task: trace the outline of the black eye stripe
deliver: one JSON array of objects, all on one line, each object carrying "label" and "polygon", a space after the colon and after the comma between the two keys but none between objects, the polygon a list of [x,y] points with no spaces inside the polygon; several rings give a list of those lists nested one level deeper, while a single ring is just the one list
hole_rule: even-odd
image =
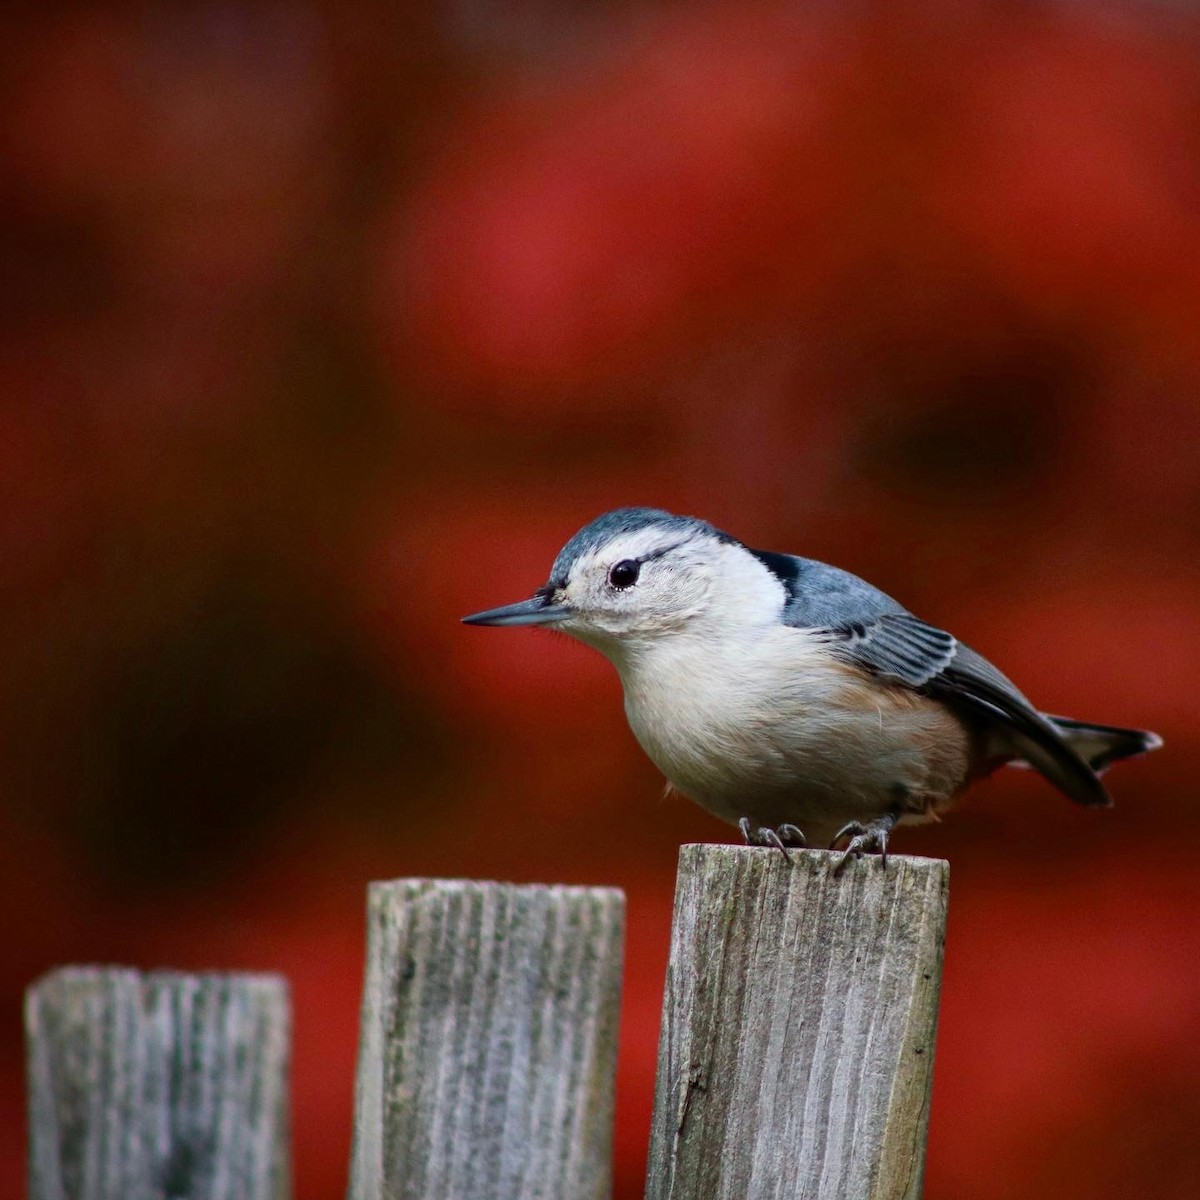
[{"label": "black eye stripe", "polygon": [[670,553],[686,543],[690,539],[684,539],[643,554],[640,558],[621,560],[608,571],[608,583],[618,590],[624,590],[634,585],[638,580],[641,568],[644,563],[653,561]]},{"label": "black eye stripe", "polygon": [[637,560],[630,559],[619,562],[610,569],[608,575],[608,581],[611,586],[619,590],[623,590],[633,586],[637,582],[642,564]]},{"label": "black eye stripe", "polygon": [[685,544],[688,539],[667,545],[642,555],[639,561],[644,562],[651,561],[664,556],[672,552]]}]

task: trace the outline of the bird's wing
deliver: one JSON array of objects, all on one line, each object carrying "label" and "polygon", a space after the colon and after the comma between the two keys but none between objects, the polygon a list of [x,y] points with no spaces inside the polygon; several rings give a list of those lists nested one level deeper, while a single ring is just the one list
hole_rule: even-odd
[{"label": "bird's wing", "polygon": [[1025,758],[1072,798],[1089,805],[1106,805],[1112,803],[1098,777],[1057,731],[1001,672],[981,656],[948,634],[905,611],[884,613],[865,620],[832,625],[821,630],[836,656],[883,679],[898,683],[970,713],[987,727],[1004,735],[1017,758]]},{"label": "bird's wing", "polygon": [[1006,677],[987,660],[945,632],[918,619],[887,594],[847,571],[814,560],[750,549],[750,553],[774,575],[784,589],[783,623],[825,635],[837,657],[863,670],[936,699],[964,713],[992,734],[1004,756],[1027,761],[1070,797],[1089,806],[1112,803],[1096,773]]},{"label": "bird's wing", "polygon": [[958,643],[954,637],[905,613],[888,613],[869,620],[849,623],[820,631],[829,637],[834,652],[839,658],[915,689],[926,687],[952,664],[958,651]]}]

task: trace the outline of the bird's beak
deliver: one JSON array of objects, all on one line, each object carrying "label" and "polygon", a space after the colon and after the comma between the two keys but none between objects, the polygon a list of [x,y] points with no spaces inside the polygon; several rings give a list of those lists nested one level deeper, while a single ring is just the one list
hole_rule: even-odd
[{"label": "bird's beak", "polygon": [[469,625],[488,626],[515,626],[551,624],[566,619],[570,614],[569,606],[551,604],[548,597],[540,595],[531,599],[478,613],[462,618],[462,622]]}]

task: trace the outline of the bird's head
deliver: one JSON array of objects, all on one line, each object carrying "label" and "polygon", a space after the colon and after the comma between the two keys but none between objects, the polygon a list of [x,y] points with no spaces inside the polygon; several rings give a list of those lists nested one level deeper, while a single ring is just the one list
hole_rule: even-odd
[{"label": "bird's head", "polygon": [[585,526],[566,543],[551,568],[549,580],[531,599],[464,618],[465,623],[477,625],[542,625],[565,632],[601,650],[611,658],[619,658],[630,649],[688,633],[712,636],[750,624],[779,619],[785,592],[778,579],[743,544],[700,519],[649,508],[622,508],[605,513]]}]

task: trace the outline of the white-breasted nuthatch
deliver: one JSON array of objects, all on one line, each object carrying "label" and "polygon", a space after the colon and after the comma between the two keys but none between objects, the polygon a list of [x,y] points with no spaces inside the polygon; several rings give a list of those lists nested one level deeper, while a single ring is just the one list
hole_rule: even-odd
[{"label": "white-breasted nuthatch", "polygon": [[972,781],[1007,763],[1031,766],[1072,799],[1092,807],[1112,804],[1098,773],[1120,759],[1154,750],[1162,741],[1151,732],[1089,724],[1038,712],[1014,685],[983,657],[855,575],[814,560],[753,549],[700,519],[649,508],[621,508],[594,519],[566,543],[552,566],[549,580],[531,599],[463,618],[470,625],[544,625],[568,634],[603,652],[621,675],[629,724],[644,750],[678,791],[742,830],[743,836],[784,850],[787,843],[847,844],[842,860],[869,850],[886,855],[888,834],[896,823],[936,819]]}]

